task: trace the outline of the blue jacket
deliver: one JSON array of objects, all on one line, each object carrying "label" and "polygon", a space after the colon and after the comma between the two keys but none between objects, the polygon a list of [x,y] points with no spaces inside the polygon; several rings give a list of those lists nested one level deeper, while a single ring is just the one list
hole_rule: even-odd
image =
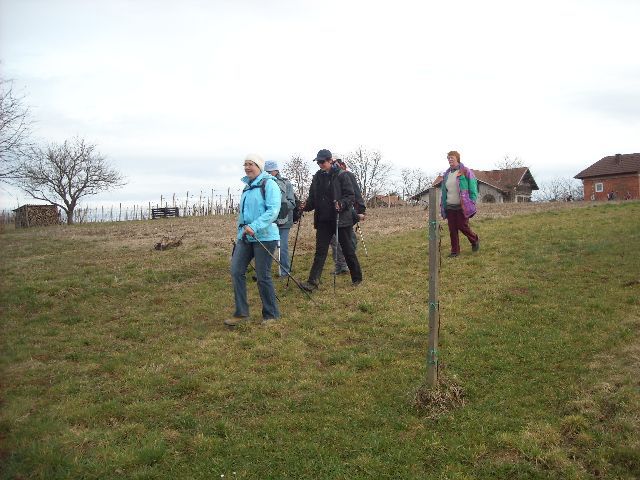
[{"label": "blue jacket", "polygon": [[[246,175],[242,180],[246,185],[241,197],[237,226],[237,240],[241,240],[243,235],[244,225],[248,225],[255,233],[256,237],[261,241],[280,240],[279,230],[277,226],[274,222],[278,216],[280,208],[281,198],[280,190],[273,177],[268,172],[263,172],[251,182]],[[262,183],[266,181],[264,191],[264,198],[261,187]],[[253,237],[246,236],[248,241],[256,241]]]}]

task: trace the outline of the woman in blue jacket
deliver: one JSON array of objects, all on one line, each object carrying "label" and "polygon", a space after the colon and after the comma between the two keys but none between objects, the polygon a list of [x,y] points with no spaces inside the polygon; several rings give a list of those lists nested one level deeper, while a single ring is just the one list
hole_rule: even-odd
[{"label": "woman in blue jacket", "polygon": [[237,226],[237,236],[231,264],[231,273],[234,290],[235,311],[233,317],[224,321],[225,326],[235,327],[249,319],[249,307],[247,299],[246,274],[250,261],[255,258],[255,265],[258,288],[262,303],[262,323],[265,324],[278,319],[280,315],[271,274],[272,257],[269,253],[274,254],[279,238],[279,230],[274,222],[278,216],[281,200],[280,189],[271,175],[264,171],[264,161],[258,154],[249,154],[244,160],[244,168],[246,175],[242,180],[246,185],[241,196]]}]

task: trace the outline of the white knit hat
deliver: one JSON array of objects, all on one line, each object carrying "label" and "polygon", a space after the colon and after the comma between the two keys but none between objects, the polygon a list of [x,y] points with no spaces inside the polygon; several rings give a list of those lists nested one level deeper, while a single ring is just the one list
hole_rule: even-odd
[{"label": "white knit hat", "polygon": [[261,171],[265,171],[264,170],[265,161],[260,155],[251,153],[253,154],[248,154],[245,159],[245,161],[250,161],[257,165],[259,167]]}]

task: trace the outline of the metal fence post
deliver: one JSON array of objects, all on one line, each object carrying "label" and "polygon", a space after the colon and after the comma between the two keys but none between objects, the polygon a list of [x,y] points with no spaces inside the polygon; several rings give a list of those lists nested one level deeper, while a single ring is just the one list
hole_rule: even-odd
[{"label": "metal fence post", "polygon": [[431,187],[429,194],[429,278],[429,329],[427,363],[427,386],[434,389],[438,384],[439,356],[438,348],[439,326],[439,271],[440,263],[439,240],[439,233],[437,215],[438,210],[437,197],[437,188]]}]

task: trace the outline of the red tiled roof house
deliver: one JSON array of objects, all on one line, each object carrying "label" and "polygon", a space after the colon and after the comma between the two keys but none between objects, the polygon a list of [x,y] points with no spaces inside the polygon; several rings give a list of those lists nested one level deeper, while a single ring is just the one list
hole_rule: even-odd
[{"label": "red tiled roof house", "polygon": [[640,152],[632,154],[620,154],[604,157],[579,173],[574,178],[582,180],[585,200],[607,200],[609,194],[613,191],[615,199],[640,198]]},{"label": "red tiled roof house", "polygon": [[370,199],[367,204],[371,207],[391,207],[402,206],[406,203],[397,195],[376,195]]}]

